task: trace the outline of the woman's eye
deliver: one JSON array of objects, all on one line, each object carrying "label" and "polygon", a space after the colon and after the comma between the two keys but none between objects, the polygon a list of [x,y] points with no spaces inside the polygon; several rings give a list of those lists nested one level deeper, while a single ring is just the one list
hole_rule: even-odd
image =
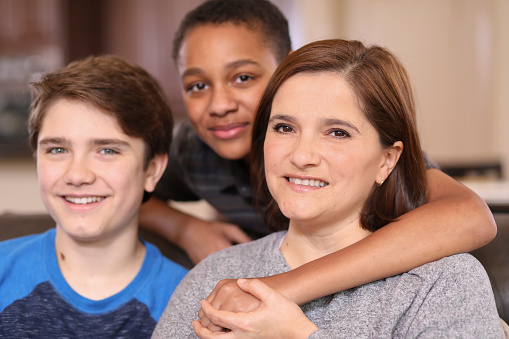
[{"label": "woman's eye", "polygon": [[273,127],[276,132],[283,133],[291,133],[293,130],[291,126],[283,124],[279,124]]},{"label": "woman's eye", "polygon": [[334,129],[329,132],[329,135],[333,135],[331,136],[341,138],[345,137],[349,137],[350,136],[349,133],[344,130],[340,129]]}]

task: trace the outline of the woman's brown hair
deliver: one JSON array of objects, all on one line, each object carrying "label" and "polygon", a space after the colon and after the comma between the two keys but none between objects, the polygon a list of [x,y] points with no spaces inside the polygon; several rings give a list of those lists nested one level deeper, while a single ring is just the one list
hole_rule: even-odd
[{"label": "woman's brown hair", "polygon": [[425,165],[418,135],[415,118],[415,110],[412,90],[406,70],[395,56],[386,49],[378,46],[367,47],[359,41],[351,41],[335,39],[310,43],[289,55],[276,70],[269,83],[260,102],[254,124],[251,157],[251,176],[254,189],[267,208],[265,212],[265,221],[270,229],[275,230],[288,228],[288,219],[282,214],[267,188],[264,167],[263,148],[273,99],[282,84],[291,77],[302,72],[335,73],[341,76],[349,85],[355,94],[359,107],[378,132],[382,147],[390,147],[397,141],[403,141],[404,148],[396,167],[381,186],[374,185],[372,193],[366,202],[361,215],[361,225],[370,231],[374,231],[393,221],[403,214],[427,202],[428,191]]}]

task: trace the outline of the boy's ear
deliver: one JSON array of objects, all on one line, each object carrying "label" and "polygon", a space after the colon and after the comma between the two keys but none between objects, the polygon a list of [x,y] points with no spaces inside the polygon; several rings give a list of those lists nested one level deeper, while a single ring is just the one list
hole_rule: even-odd
[{"label": "boy's ear", "polygon": [[150,161],[147,168],[146,172],[146,176],[144,189],[148,192],[153,192],[155,188],[157,183],[160,179],[163,174],[167,164],[168,158],[168,154],[162,154],[156,155]]},{"label": "boy's ear", "polygon": [[402,141],[396,141],[393,145],[384,150],[384,158],[382,163],[378,174],[376,180],[376,184],[381,185],[385,181],[395,167],[400,157],[404,147]]}]

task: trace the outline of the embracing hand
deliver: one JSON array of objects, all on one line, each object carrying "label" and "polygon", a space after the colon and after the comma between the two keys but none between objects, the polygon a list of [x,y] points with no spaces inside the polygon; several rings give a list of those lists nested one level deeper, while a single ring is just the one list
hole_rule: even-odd
[{"label": "embracing hand", "polygon": [[[249,293],[240,288],[237,279],[226,279],[218,282],[214,289],[207,298],[206,300],[214,309],[232,312],[250,312],[257,308],[260,304],[260,300]],[[220,332],[224,329],[216,325],[209,319],[201,308],[198,314],[202,326],[207,328],[211,331],[216,332]]]},{"label": "embracing hand", "polygon": [[245,292],[250,294],[259,300],[260,305],[252,311],[244,312],[233,312],[217,309],[206,300],[202,300],[201,304],[202,308],[200,312],[219,328],[228,329],[220,332],[214,332],[204,326],[198,321],[193,321],[193,327],[198,337],[202,339],[218,338],[307,338],[319,328],[307,318],[298,305],[286,298],[257,279],[239,279],[236,284]]}]

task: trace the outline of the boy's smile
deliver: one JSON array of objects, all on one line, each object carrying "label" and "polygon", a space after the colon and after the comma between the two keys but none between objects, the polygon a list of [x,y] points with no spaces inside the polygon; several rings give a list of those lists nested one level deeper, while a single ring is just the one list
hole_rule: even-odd
[{"label": "boy's smile", "polygon": [[42,200],[61,230],[73,239],[84,241],[102,239],[109,234],[115,234],[129,228],[137,229],[137,216],[144,189],[152,189],[147,183],[147,173],[144,169],[145,144],[142,139],[131,137],[123,132],[114,118],[91,106],[80,102],[61,99],[52,104],[46,112],[38,138],[37,163]]},{"label": "boy's smile", "polygon": [[74,204],[90,204],[98,202],[106,198],[104,197],[75,197],[67,196],[65,197],[66,201],[67,201]]},{"label": "boy's smile", "polygon": [[243,25],[227,24],[216,25],[208,24],[198,26],[190,31],[185,38],[179,55],[178,68],[182,82],[184,100],[190,120],[198,136],[223,158],[230,159],[242,159],[250,153],[252,125],[259,100],[277,64],[275,57],[270,47],[263,44],[260,33]]},{"label": "boy's smile", "polygon": [[219,139],[228,140],[234,138],[245,131],[251,124],[247,122],[242,123],[232,123],[221,125],[216,125],[208,129]]}]

